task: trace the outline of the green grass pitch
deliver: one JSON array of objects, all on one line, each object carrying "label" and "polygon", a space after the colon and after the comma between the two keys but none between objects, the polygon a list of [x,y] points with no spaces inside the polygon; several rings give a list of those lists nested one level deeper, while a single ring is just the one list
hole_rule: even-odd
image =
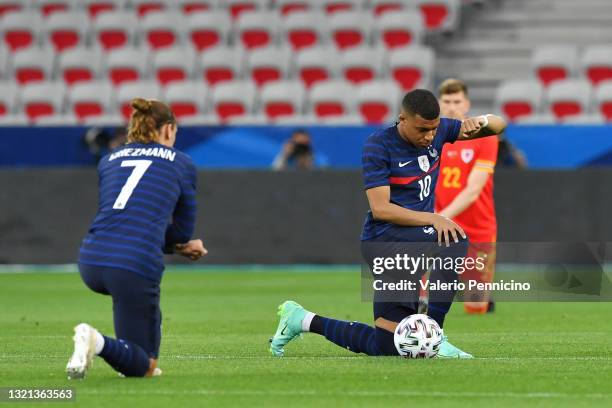
[{"label": "green grass pitch", "polygon": [[276,306],[285,299],[294,299],[313,311],[332,317],[371,323],[371,305],[360,301],[360,278],[356,270],[318,269],[310,272],[274,269],[228,271],[210,268],[204,272],[173,270],[167,272],[162,286],[163,333],[160,366],[164,371],[163,377],[151,379],[121,379],[99,358],[84,381],[68,381],[63,370],[70,354],[72,326],[84,320],[108,335],[113,335],[110,299],[87,291],[76,273],[0,273],[0,387],[75,387],[79,406],[95,407],[274,406],[352,407],[363,406],[407,407],[436,406],[503,407],[507,406],[572,407],[612,406],[612,303],[502,303],[494,315],[465,316],[459,303],[454,306],[445,329],[451,341],[479,358],[470,361],[448,360],[408,360],[390,357],[373,358],[348,352],[311,333],[287,346],[285,358],[272,358],[268,352],[268,339],[277,325]]}]

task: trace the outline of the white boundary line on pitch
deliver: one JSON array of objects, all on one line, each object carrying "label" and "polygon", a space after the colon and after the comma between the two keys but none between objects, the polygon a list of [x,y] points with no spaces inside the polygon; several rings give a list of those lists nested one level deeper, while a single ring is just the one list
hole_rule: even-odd
[{"label": "white boundary line on pitch", "polygon": [[359,391],[343,390],[336,392],[330,392],[318,390],[268,390],[264,391],[254,390],[224,390],[198,389],[182,391],[173,391],[157,389],[118,391],[120,390],[95,390],[91,389],[83,390],[79,389],[76,394],[83,395],[122,395],[126,396],[133,395],[190,395],[213,396],[308,396],[318,397],[322,396],[377,397],[431,397],[454,398],[526,398],[530,399],[559,398],[563,399],[572,398],[585,398],[602,399],[611,398],[612,394],[590,393],[569,394],[565,393],[543,392],[468,392],[416,391]]}]

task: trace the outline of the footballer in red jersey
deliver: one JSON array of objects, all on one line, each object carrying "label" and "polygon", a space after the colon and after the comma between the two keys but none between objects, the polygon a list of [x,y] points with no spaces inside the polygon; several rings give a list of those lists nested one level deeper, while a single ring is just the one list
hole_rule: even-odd
[{"label": "footballer in red jersey", "polygon": [[[473,279],[483,282],[492,282],[495,266],[495,245],[497,233],[497,226],[493,194],[493,176],[498,150],[498,138],[490,137],[464,141],[463,143],[446,144],[442,150],[440,176],[435,191],[435,204],[436,212],[453,220],[463,228],[471,242],[467,257],[480,257],[484,259],[485,268],[466,271],[463,275],[463,279]],[[448,79],[440,85],[439,96],[442,116],[463,120],[467,117],[470,106],[466,85],[461,80]],[[486,313],[489,307],[489,294],[481,291],[475,292],[465,291],[464,306],[467,313]]]}]

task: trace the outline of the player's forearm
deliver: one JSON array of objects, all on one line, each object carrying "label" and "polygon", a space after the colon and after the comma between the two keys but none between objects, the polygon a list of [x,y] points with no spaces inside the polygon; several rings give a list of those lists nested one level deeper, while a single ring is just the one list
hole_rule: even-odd
[{"label": "player's forearm", "polygon": [[502,118],[498,116],[494,115],[487,115],[488,120],[488,124],[483,128],[492,134],[499,135],[505,130],[507,126],[507,122]]},{"label": "player's forearm", "polygon": [[381,204],[371,208],[374,219],[391,223],[403,226],[427,226],[433,224],[433,218],[434,214],[426,212],[416,211],[407,209],[389,202],[387,203]]},{"label": "player's forearm", "polygon": [[468,208],[477,200],[481,190],[469,189],[465,189],[461,191],[449,205],[438,213],[441,215],[452,219],[460,214]]}]

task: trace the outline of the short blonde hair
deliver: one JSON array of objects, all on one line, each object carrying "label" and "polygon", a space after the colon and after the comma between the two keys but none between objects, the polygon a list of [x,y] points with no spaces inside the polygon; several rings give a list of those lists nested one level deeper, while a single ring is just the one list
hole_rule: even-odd
[{"label": "short blonde hair", "polygon": [[440,84],[439,89],[439,96],[458,93],[462,91],[467,98],[468,92],[467,85],[462,81],[458,79],[450,78],[445,80]]}]

